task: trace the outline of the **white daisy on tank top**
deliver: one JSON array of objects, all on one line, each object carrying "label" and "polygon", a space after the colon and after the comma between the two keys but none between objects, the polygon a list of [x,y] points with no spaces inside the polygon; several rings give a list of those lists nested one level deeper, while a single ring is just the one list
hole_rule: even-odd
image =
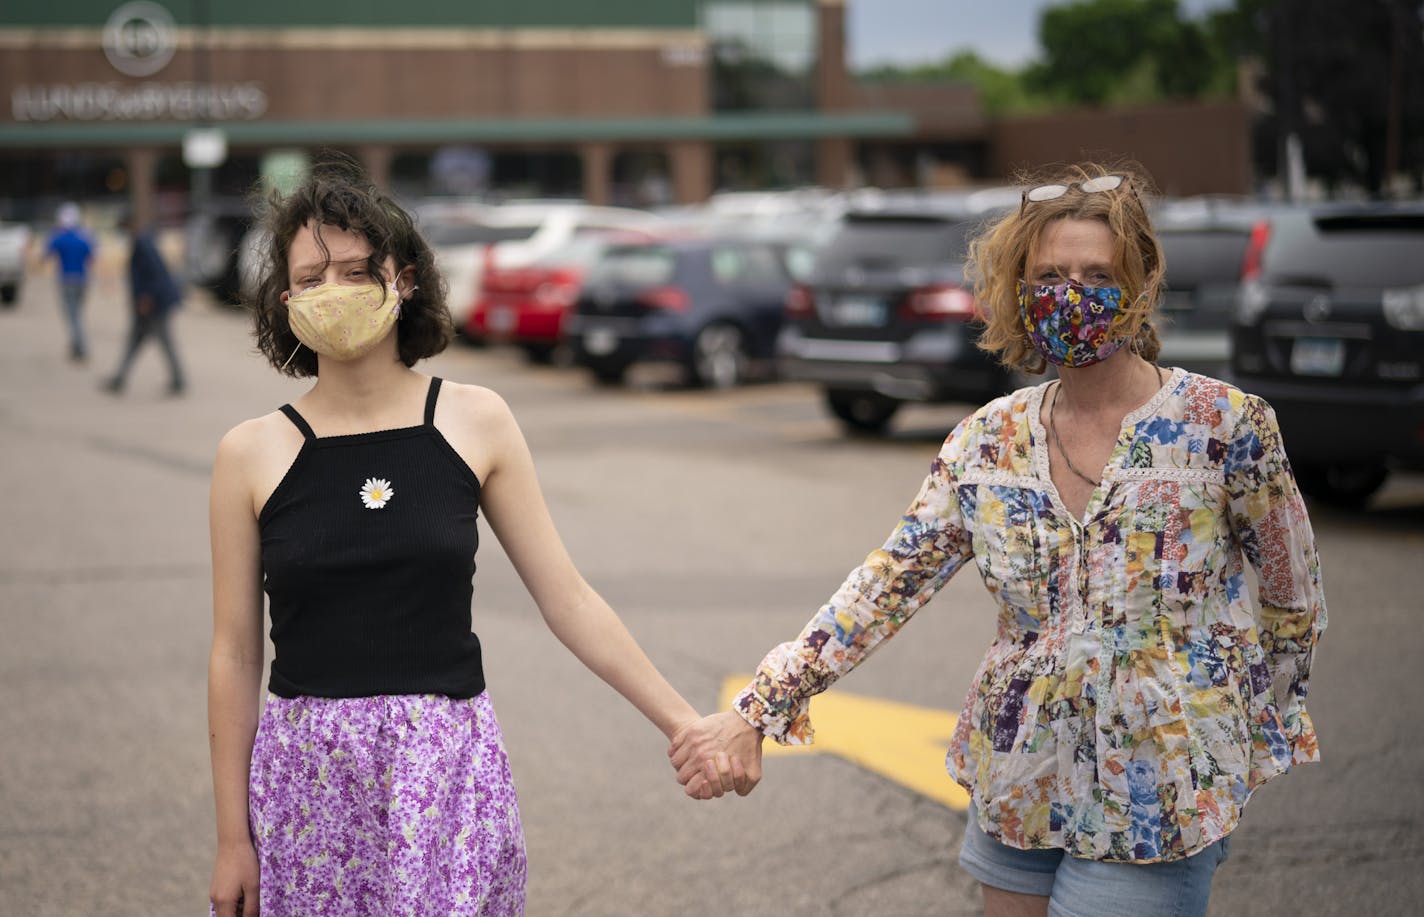
[{"label": "white daisy on tank top", "polygon": [[388,480],[368,477],[360,490],[360,496],[366,508],[371,509],[382,509],[393,496],[394,492]]}]

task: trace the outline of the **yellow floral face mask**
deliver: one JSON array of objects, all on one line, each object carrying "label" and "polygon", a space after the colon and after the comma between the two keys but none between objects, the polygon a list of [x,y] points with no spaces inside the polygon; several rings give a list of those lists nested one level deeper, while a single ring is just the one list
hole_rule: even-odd
[{"label": "yellow floral face mask", "polygon": [[289,297],[286,302],[290,328],[299,341],[318,354],[342,361],[354,360],[366,354],[387,336],[400,314],[400,297],[394,285],[388,287],[380,284],[354,285],[324,283]]}]

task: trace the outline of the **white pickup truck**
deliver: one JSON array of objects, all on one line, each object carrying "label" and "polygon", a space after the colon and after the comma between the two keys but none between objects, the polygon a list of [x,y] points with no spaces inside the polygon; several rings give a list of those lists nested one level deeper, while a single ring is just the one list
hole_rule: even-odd
[{"label": "white pickup truck", "polygon": [[23,279],[30,235],[30,230],[26,225],[11,223],[0,223],[0,305],[11,308],[18,299],[20,289]]}]

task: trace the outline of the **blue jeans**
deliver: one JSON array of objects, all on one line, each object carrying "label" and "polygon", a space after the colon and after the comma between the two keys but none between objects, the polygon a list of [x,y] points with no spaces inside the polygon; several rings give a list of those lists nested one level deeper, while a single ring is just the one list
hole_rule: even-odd
[{"label": "blue jeans", "polygon": [[1049,917],[1205,917],[1212,879],[1217,867],[1226,860],[1230,838],[1223,838],[1184,860],[1144,864],[1096,861],[1069,856],[1061,849],[1022,850],[1008,846],[983,833],[971,807],[960,857],[960,865],[982,884],[1012,892],[1049,897]]},{"label": "blue jeans", "polygon": [[87,348],[82,319],[82,307],[88,282],[83,278],[64,277],[60,282],[60,293],[69,332],[71,356],[82,358],[87,354]]}]

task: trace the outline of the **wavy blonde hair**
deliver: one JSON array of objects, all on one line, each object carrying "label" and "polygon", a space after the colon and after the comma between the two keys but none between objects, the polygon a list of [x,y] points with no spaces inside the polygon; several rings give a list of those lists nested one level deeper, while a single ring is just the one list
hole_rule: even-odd
[{"label": "wavy blonde hair", "polygon": [[[1144,203],[1153,192],[1149,176],[1135,162],[1108,164],[1091,162],[1049,167],[1038,172],[1017,174],[1016,182],[1029,188],[1047,184],[1069,185],[1069,190],[1060,197],[1045,201],[1028,201],[985,227],[970,243],[966,271],[983,315],[984,327],[978,339],[979,348],[996,354],[1002,365],[1040,375],[1048,366],[1024,329],[1017,294],[1017,282],[1024,277],[1028,258],[1050,224],[1061,219],[1100,220],[1109,227],[1114,241],[1113,276],[1123,290],[1122,308],[1114,323],[1114,333],[1127,337],[1131,349],[1148,361],[1155,361],[1161,348],[1152,319],[1163,292],[1165,261]],[[1088,193],[1077,187],[1084,181],[1107,175],[1120,175],[1125,180],[1114,190]]]}]

